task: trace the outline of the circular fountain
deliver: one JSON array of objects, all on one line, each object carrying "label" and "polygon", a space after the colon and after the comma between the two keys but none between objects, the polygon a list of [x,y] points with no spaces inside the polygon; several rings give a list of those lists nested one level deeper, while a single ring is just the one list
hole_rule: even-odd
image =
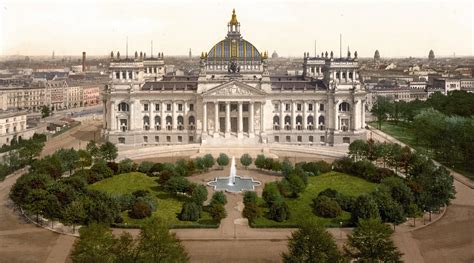
[{"label": "circular fountain", "polygon": [[218,177],[213,180],[207,183],[210,186],[214,187],[214,190],[219,191],[235,192],[236,193],[244,191],[254,191],[256,186],[262,185],[260,181],[254,181],[252,177],[245,177],[237,176],[236,172],[235,157],[232,157],[231,165],[230,169],[230,173],[228,177]]}]

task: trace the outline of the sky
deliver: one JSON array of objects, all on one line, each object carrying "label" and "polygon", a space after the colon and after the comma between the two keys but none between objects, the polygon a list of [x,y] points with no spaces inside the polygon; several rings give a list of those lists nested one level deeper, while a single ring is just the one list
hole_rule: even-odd
[{"label": "sky", "polygon": [[275,50],[282,56],[302,56],[305,51],[314,54],[315,41],[318,55],[323,51],[339,53],[339,38],[342,33],[342,48],[344,55],[349,47],[352,52],[357,51],[360,57],[372,57],[377,48],[382,57],[426,57],[430,49],[434,50],[436,56],[474,56],[474,0],[443,0],[439,1],[419,0],[318,0],[222,0],[218,1],[174,0],[140,0],[136,1],[114,0],[0,0],[0,55],[51,55],[54,49],[56,56],[80,55],[84,50],[90,55],[108,55],[113,50],[126,54],[126,40],[128,36],[129,55],[139,50],[150,54],[150,45],[153,40],[154,53],[162,52],[166,55],[187,55],[190,47],[194,55],[209,51],[213,45],[225,37],[233,8],[235,8],[243,37],[262,51],[271,53]]}]

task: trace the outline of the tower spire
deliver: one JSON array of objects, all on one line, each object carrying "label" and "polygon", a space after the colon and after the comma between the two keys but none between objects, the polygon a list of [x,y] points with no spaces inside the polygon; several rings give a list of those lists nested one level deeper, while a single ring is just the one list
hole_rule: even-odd
[{"label": "tower spire", "polygon": [[234,7],[230,23],[230,25],[237,25],[238,23],[237,17],[236,16],[235,9]]}]

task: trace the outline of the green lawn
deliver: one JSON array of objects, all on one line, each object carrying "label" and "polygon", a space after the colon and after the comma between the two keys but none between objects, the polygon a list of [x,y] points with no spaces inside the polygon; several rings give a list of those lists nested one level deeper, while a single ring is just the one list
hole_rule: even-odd
[{"label": "green lawn", "polygon": [[[429,155],[433,158],[428,148],[421,146],[415,138],[414,131],[410,124],[402,122],[396,123],[392,121],[384,121],[382,124],[381,130],[386,133],[390,135],[400,141],[410,146],[416,150],[416,151],[425,153]],[[474,180],[474,173],[469,171],[464,167],[449,167],[456,171],[473,180]],[[376,128],[378,128],[377,122],[372,122],[369,124]]]},{"label": "green lawn", "polygon": [[367,193],[373,191],[377,185],[363,179],[345,174],[336,172],[330,172],[322,175],[309,178],[308,185],[304,192],[297,199],[287,199],[287,203],[290,208],[290,219],[281,223],[262,217],[257,218],[253,224],[254,227],[275,227],[294,226],[298,224],[299,220],[304,219],[313,219],[328,227],[333,226],[339,226],[341,221],[345,226],[350,218],[350,213],[344,212],[340,217],[332,219],[319,217],[314,214],[311,207],[312,201],[319,193],[327,188],[332,188],[344,194],[348,195],[357,196],[363,193]]},{"label": "green lawn", "polygon": [[[165,192],[161,187],[157,181],[157,178],[151,177],[139,172],[132,172],[111,177],[90,185],[90,189],[93,189],[106,192],[112,195],[128,194],[138,190],[149,190],[155,198],[157,206],[157,210],[153,212],[152,217],[157,217],[173,225],[173,227],[193,227],[191,226],[201,227],[204,225],[213,225],[210,215],[206,212],[204,212],[202,217],[198,222],[181,221],[177,218],[177,214],[181,211],[182,204],[186,199],[188,197],[176,197]],[[122,214],[125,224],[140,225],[144,222],[145,218],[140,220],[129,218],[128,214],[125,210]]]}]

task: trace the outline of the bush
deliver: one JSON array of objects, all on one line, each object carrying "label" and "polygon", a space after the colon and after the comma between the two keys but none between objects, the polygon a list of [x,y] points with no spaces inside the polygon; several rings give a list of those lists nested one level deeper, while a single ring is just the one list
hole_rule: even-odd
[{"label": "bush", "polygon": [[345,173],[349,173],[349,174],[353,171],[351,170],[353,162],[351,158],[347,157],[343,157],[343,158],[338,159],[333,162],[333,170],[338,172]]},{"label": "bush", "polygon": [[200,206],[202,206],[204,201],[206,201],[208,194],[207,188],[203,185],[199,185],[195,186],[192,192],[191,199],[194,202]]},{"label": "bush", "polygon": [[205,170],[209,170],[208,169],[213,167],[215,163],[215,161],[212,155],[210,154],[206,154],[202,159],[204,166]]},{"label": "bush", "polygon": [[224,205],[228,202],[227,201],[226,197],[224,193],[220,191],[213,193],[211,200],[211,205],[214,204],[219,204]]},{"label": "bush", "polygon": [[264,163],[263,168],[267,170],[272,170],[273,165],[274,161],[273,158],[265,158],[265,159]]},{"label": "bush", "polygon": [[94,173],[97,177],[97,178],[101,177],[101,180],[103,177],[103,179],[111,177],[114,175],[114,171],[104,162],[96,162],[91,168],[90,170],[93,175]]},{"label": "bush", "polygon": [[379,213],[379,209],[375,200],[370,195],[364,194],[359,196],[358,196],[354,203],[353,208],[351,214],[351,222],[356,225],[359,221],[359,219],[379,218],[380,217]]},{"label": "bush", "polygon": [[131,210],[129,214],[130,217],[136,219],[142,219],[151,216],[152,210],[151,212],[151,207],[145,201],[141,200],[137,200],[133,205]]},{"label": "bush", "polygon": [[326,173],[331,171],[331,164],[323,160],[319,161],[318,160],[317,164],[319,168],[320,173]]},{"label": "bush", "polygon": [[251,191],[247,191],[244,193],[243,202],[246,205],[250,203],[257,204],[257,194],[255,192]]},{"label": "bush", "polygon": [[276,199],[280,198],[281,196],[276,183],[275,182],[271,182],[265,184],[262,194],[262,197],[269,207],[274,203]]},{"label": "bush", "polygon": [[121,173],[127,173],[131,172],[136,171],[137,166],[132,160],[127,158],[119,162],[118,167],[118,172]]},{"label": "bush", "polygon": [[152,175],[152,171],[154,164],[153,162],[145,161],[142,161],[138,167],[138,171],[142,173],[144,173],[148,175]]},{"label": "bush", "polygon": [[257,168],[262,169],[264,168],[265,164],[265,156],[260,154],[261,155],[257,155],[257,158],[256,158],[254,163]]},{"label": "bush", "polygon": [[225,209],[223,205],[219,203],[215,203],[214,201],[209,207],[209,212],[211,216],[215,221],[219,221],[227,216],[226,210]]},{"label": "bush", "polygon": [[351,171],[352,171],[350,174],[354,175],[372,182],[376,182],[376,167],[374,164],[367,160],[361,160],[363,161],[358,161],[354,163],[353,163]]},{"label": "bush", "polygon": [[191,184],[186,178],[179,176],[173,176],[168,180],[164,186],[165,190],[171,194],[182,193],[188,192],[190,190]]},{"label": "bush", "polygon": [[[108,162],[106,163],[107,167],[108,167],[112,170],[113,174],[118,174],[119,172],[119,167],[117,163],[115,162]],[[102,162],[104,161],[99,161]]]},{"label": "bush", "polygon": [[159,176],[158,181],[160,185],[166,185],[166,184],[171,177],[173,177],[173,172],[168,170],[161,170],[163,171],[159,172]]},{"label": "bush", "polygon": [[334,197],[335,199],[338,194],[339,193],[335,190],[331,188],[326,188],[325,190],[321,191],[318,195],[318,197],[323,196],[325,196],[332,199],[333,199]]},{"label": "bush", "polygon": [[376,167],[376,171],[372,178],[371,182],[379,183],[384,179],[390,177],[395,177],[397,176],[393,171],[388,168]]},{"label": "bush", "polygon": [[243,210],[243,216],[248,219],[248,220],[250,223],[254,221],[257,217],[259,217],[261,213],[259,208],[256,203],[252,202],[248,202],[250,203],[245,203],[245,206]]},{"label": "bush", "polygon": [[334,218],[339,216],[342,212],[342,210],[338,203],[335,201],[326,196],[318,196],[317,198],[313,199],[313,205],[312,203],[314,213],[319,216],[327,218]]},{"label": "bush", "polygon": [[240,161],[242,165],[246,168],[250,165],[251,165],[252,161],[252,159],[250,155],[248,154],[244,154],[240,157]]},{"label": "bush", "polygon": [[193,202],[187,202],[183,204],[182,209],[179,216],[179,219],[185,221],[196,221],[200,218],[201,214],[201,207],[195,203]]},{"label": "bush", "polygon": [[344,211],[352,212],[356,198],[357,197],[346,195],[344,195],[340,193],[334,199]]},{"label": "bush", "polygon": [[268,214],[269,218],[278,222],[282,222],[288,219],[290,215],[290,210],[283,197],[279,196],[272,204],[269,209],[269,213]]},{"label": "bush", "polygon": [[216,160],[217,164],[222,167],[225,166],[227,166],[229,163],[229,158],[226,154],[222,153],[220,153],[218,158]]}]

